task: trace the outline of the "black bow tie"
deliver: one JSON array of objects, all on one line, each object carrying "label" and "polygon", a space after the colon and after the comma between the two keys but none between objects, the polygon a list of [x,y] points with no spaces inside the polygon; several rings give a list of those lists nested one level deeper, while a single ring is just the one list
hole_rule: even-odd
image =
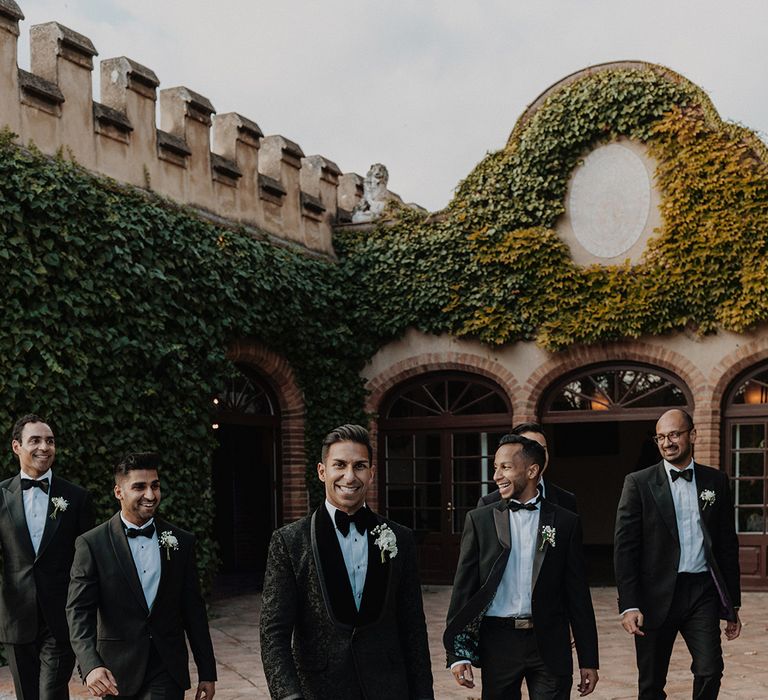
[{"label": "black bow tie", "polygon": [[693,469],[687,469],[683,470],[671,469],[671,477],[673,484],[678,478],[682,478],[687,481],[691,483],[693,476]]},{"label": "black bow tie", "polygon": [[44,493],[48,494],[49,490],[49,483],[48,479],[38,480],[26,478],[21,478],[21,487],[23,490],[27,490],[31,488],[36,487],[40,488]]},{"label": "black bow tie", "polygon": [[147,538],[151,538],[155,531],[155,527],[153,523],[141,528],[127,528],[126,534],[128,538],[134,538],[142,536]]},{"label": "black bow tie", "polygon": [[511,500],[509,501],[508,505],[509,511],[516,512],[520,510],[534,511],[537,510],[537,506],[541,499],[539,495],[535,501],[528,503],[524,504],[517,501]]},{"label": "black bow tie", "polygon": [[358,533],[362,535],[366,530],[368,525],[370,512],[367,507],[363,506],[353,514],[349,515],[341,510],[337,509],[334,516],[336,526],[343,536],[347,536],[350,530],[350,523],[354,523]]}]

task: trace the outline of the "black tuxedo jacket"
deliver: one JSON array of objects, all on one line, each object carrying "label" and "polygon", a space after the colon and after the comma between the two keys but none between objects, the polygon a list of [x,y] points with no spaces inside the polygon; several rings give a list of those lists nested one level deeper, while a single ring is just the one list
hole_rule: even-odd
[{"label": "black tuxedo jacket", "polygon": [[161,550],[161,579],[152,610],[148,609],[119,512],[109,520],[77,539],[67,606],[71,642],[79,663],[83,678],[96,667],[105,666],[114,674],[121,695],[135,695],[144,680],[152,640],[169,673],[181,688],[190,688],[186,632],[201,681],[216,680],[215,662],[208,626],[205,604],[200,594],[195,559],[195,539],[193,535],[157,518],[155,522],[158,535],[169,530],[178,540],[178,550]]},{"label": "black tuxedo jacket", "polygon": [[[0,594],[0,641],[11,644],[22,644],[34,641],[37,634],[39,609],[52,635],[61,643],[69,640],[65,611],[69,576],[75,549],[75,538],[94,526],[91,498],[84,489],[53,474],[50,482],[48,515],[37,555],[35,555],[26,520],[19,474],[0,483],[0,546],[2,550],[3,567],[2,588]],[[54,509],[53,500],[62,496],[68,503],[67,509],[52,517]]]},{"label": "black tuxedo jacket", "polygon": [[[542,660],[554,675],[568,675],[572,674],[571,630],[575,641],[580,668],[598,668],[598,644],[595,618],[585,571],[580,520],[576,514],[545,500],[540,505],[539,534],[533,567],[532,604],[533,628]],[[500,584],[511,550],[509,515],[506,500],[468,512],[462,536],[460,554],[443,640],[447,653],[448,665],[462,659],[470,660],[477,667],[483,663],[478,654],[480,624]],[[548,525],[555,528],[555,546],[546,543],[542,549],[541,528]]]},{"label": "black tuxedo jacket", "polygon": [[[667,617],[674,592],[680,555],[680,545],[673,499],[664,463],[660,463],[626,476],[617,514],[615,534],[614,556],[619,612],[636,607],[643,613],[645,626],[651,629],[659,627]],[[699,509],[704,539],[704,551],[720,597],[722,618],[735,620],[734,606],[740,607],[740,579],[737,538],[728,478],[725,472],[695,463],[694,468],[697,491],[711,490],[715,495],[714,503],[707,505],[698,497]]]},{"label": "black tuxedo jacket", "polygon": [[[576,498],[574,494],[550,482],[548,480],[545,484],[545,499],[574,513],[578,513]],[[498,503],[501,499],[501,495],[498,489],[479,498],[477,507]]]},{"label": "black tuxedo jacket", "polygon": [[359,700],[361,696],[366,700],[433,699],[431,668],[414,543],[411,531],[378,515],[373,516],[378,524],[386,523],[396,535],[398,551],[395,557],[381,561],[381,553],[368,529],[368,566],[359,613],[354,603],[352,591],[333,524],[324,504],[312,514],[274,532],[271,540],[263,593],[260,625],[262,659],[271,697],[280,700],[302,697],[308,700]]}]

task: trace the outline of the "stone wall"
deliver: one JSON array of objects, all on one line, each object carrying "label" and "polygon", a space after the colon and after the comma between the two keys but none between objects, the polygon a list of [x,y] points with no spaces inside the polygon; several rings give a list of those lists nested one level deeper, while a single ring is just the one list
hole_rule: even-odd
[{"label": "stone wall", "polygon": [[[306,156],[299,145],[280,135],[265,136],[256,122],[237,113],[217,114],[209,99],[184,86],[159,89],[160,82],[152,70],[124,56],[100,61],[101,85],[100,101],[93,100],[92,73],[97,50],[88,38],[53,21],[30,28],[31,73],[17,68],[18,25],[24,14],[14,0],[0,0],[0,127],[10,127],[22,145],[33,144],[46,154],[62,153],[89,170],[162,195],[324,255],[333,255],[332,226],[349,221],[353,207],[362,199],[363,177],[353,173],[343,174],[335,162],[318,155]],[[156,101],[160,101],[160,126],[156,122]]]}]

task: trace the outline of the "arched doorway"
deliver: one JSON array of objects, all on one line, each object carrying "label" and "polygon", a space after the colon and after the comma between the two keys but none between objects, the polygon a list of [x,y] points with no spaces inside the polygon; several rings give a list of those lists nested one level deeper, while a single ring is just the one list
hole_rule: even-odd
[{"label": "arched doorway", "polygon": [[766,511],[768,500],[768,482],[766,476],[768,424],[768,364],[763,364],[741,376],[726,394],[724,411],[725,419],[724,439],[727,470],[731,479],[735,509],[735,518],[740,547],[740,566],[743,586],[754,589],[768,589],[768,565],[765,560],[768,553],[768,538],[766,526]]},{"label": "arched doorway", "polygon": [[262,378],[249,366],[237,365],[237,370],[227,379],[225,387],[213,400],[216,409],[213,427],[219,444],[214,453],[212,470],[215,505],[215,530],[221,564],[217,588],[219,593],[260,588],[263,581],[268,544],[272,532],[280,521],[278,454],[280,419],[278,405],[273,393]]},{"label": "arched doorway", "polygon": [[452,583],[458,556],[459,540],[466,513],[475,507],[480,496],[495,488],[492,478],[494,452],[499,439],[512,425],[512,414],[509,400],[495,382],[480,376],[466,373],[439,372],[419,376],[397,386],[383,400],[379,421],[379,463],[384,487],[380,502],[387,516],[413,529],[419,546],[421,575],[425,583]]},{"label": "arched doorway", "polygon": [[612,551],[616,511],[625,476],[660,461],[661,457],[652,439],[658,417],[668,408],[678,407],[691,411],[692,402],[688,391],[677,377],[658,368],[636,364],[611,364],[582,369],[557,381],[543,396],[541,415],[549,445],[550,461],[547,476],[554,483],[576,494],[584,531],[584,545],[588,560],[591,584],[613,584]]}]

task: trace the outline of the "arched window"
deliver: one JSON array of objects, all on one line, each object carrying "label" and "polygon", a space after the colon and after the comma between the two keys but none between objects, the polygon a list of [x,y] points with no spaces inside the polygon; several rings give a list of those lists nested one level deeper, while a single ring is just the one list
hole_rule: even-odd
[{"label": "arched window", "polygon": [[736,526],[740,542],[740,559],[743,581],[756,588],[768,588],[768,569],[765,562],[768,551],[768,530],[767,525],[768,481],[766,473],[768,458],[768,364],[752,369],[735,381],[725,399],[725,425],[724,434],[726,467],[732,480]]},{"label": "arched window", "polygon": [[494,455],[499,438],[512,427],[512,415],[509,400],[499,386],[490,380],[476,375],[443,372],[423,375],[398,386],[383,400],[379,422],[379,466],[383,476],[383,507],[389,517],[415,530],[419,545],[423,580],[433,583],[451,583],[458,555],[459,537],[467,512],[476,506],[479,498],[495,488],[492,480]]}]

